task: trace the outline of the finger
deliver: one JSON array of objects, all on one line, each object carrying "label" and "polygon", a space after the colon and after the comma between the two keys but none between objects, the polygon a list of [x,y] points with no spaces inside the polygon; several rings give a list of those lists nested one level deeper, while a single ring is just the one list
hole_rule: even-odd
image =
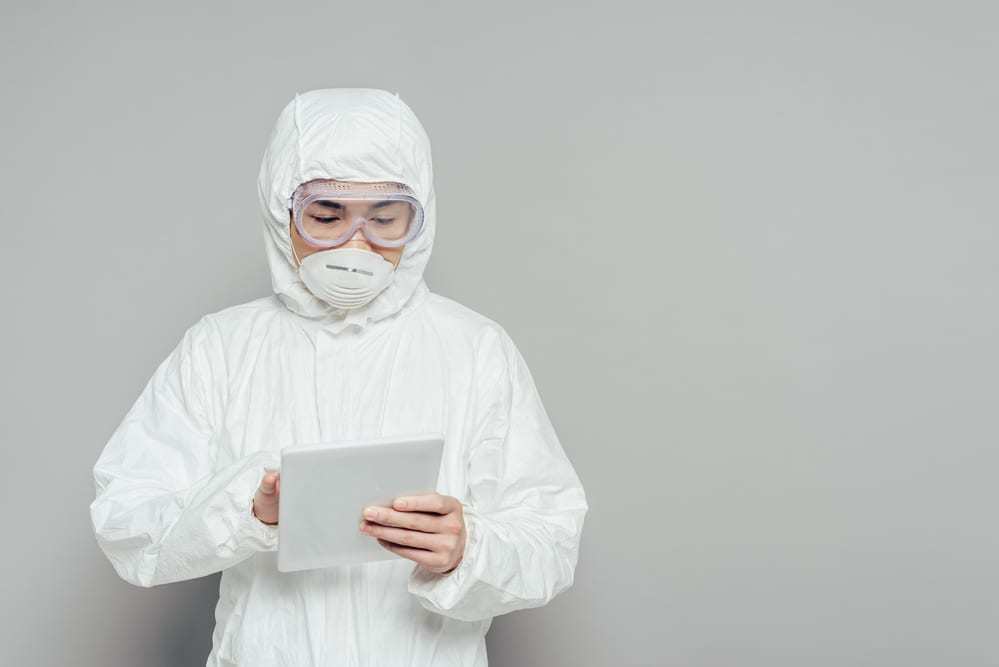
[{"label": "finger", "polygon": [[402,497],[395,499],[392,506],[394,509],[402,511],[419,511],[430,512],[440,514],[446,514],[456,510],[458,505],[460,505],[456,499],[450,496],[444,496],[436,493],[432,494]]},{"label": "finger", "polygon": [[384,526],[366,521],[361,524],[361,530],[365,533],[392,543],[399,545],[431,550],[441,550],[446,546],[440,536],[434,534]]},{"label": "finger", "polygon": [[379,539],[378,542],[382,547],[396,554],[413,561],[429,569],[440,568],[446,565],[446,560],[443,555],[429,551],[401,546]]},{"label": "finger", "polygon": [[435,514],[412,512],[399,512],[385,507],[367,507],[363,514],[365,518],[372,522],[388,526],[392,526],[431,533],[437,533],[442,532],[441,517]]}]

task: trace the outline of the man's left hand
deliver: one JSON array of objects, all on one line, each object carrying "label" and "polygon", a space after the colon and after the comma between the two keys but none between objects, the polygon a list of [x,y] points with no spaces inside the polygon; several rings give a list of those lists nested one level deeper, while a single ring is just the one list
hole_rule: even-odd
[{"label": "man's left hand", "polygon": [[436,494],[396,498],[391,508],[373,506],[365,508],[360,530],[376,538],[381,546],[390,551],[411,560],[436,573],[448,573],[459,565],[463,556],[466,540],[466,531],[462,504],[457,498]]}]

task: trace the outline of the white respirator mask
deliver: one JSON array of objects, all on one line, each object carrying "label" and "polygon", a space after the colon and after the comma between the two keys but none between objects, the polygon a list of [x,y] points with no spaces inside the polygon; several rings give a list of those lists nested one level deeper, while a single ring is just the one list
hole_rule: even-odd
[{"label": "white respirator mask", "polygon": [[344,309],[360,308],[371,301],[390,284],[395,266],[377,253],[357,248],[336,248],[312,253],[300,261],[299,274],[308,289],[318,298],[337,308]]}]

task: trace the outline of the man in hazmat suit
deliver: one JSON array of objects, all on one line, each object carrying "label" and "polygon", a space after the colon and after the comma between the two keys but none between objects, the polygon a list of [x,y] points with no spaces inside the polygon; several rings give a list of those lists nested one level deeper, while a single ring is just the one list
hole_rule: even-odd
[{"label": "man in hazmat suit", "polygon": [[[423,278],[437,227],[430,142],[421,123],[398,95],[375,89],[320,89],[297,95],[280,114],[263,158],[258,186],[274,295],[202,316],[157,369],[104,448],[94,468],[96,498],[89,509],[98,543],[122,579],[146,587],[223,572],[208,665],[250,667],[487,665],[485,636],[494,615],[543,605],[572,584],[587,503],[583,488],[555,433],[523,357],[500,324],[429,290]],[[358,522],[359,529],[401,558],[363,564],[285,573],[277,571],[280,448],[288,445],[436,432],[446,435],[436,494],[405,499]]]}]

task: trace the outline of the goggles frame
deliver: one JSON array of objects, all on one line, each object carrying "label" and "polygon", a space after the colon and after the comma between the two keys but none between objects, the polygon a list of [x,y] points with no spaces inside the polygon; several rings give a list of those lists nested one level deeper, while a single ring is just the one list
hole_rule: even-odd
[{"label": "goggles frame", "polygon": [[[385,248],[395,248],[400,247],[411,241],[422,232],[424,225],[424,213],[423,208],[412,189],[404,184],[395,182],[385,183],[367,183],[315,180],[301,184],[291,196],[291,211],[296,229],[303,240],[312,247],[328,249],[340,246],[350,240],[360,228],[366,240],[373,245]],[[414,213],[406,234],[398,239],[384,239],[371,232],[368,227],[369,219],[358,215],[345,232],[334,239],[319,239],[309,234],[304,228],[303,215],[306,208],[311,204],[321,200],[380,201],[400,201],[410,204]]]}]

